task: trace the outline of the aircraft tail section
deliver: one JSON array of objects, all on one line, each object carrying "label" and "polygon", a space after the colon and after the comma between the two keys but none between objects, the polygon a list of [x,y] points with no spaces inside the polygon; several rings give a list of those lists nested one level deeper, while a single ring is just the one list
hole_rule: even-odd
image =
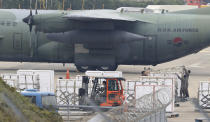
[{"label": "aircraft tail section", "polygon": [[195,9],[185,10],[175,12],[171,12],[171,13],[182,14],[191,14],[204,15],[210,15],[210,7],[207,7],[203,8],[199,8]]}]

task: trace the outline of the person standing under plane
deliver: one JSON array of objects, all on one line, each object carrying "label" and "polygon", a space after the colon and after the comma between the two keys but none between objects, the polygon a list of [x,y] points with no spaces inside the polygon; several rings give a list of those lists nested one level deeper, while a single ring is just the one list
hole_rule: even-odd
[{"label": "person standing under plane", "polygon": [[176,74],[177,76],[181,81],[181,87],[180,94],[181,98],[189,98],[188,85],[189,83],[188,82],[189,78],[190,70],[186,70],[185,66],[183,69],[184,70],[183,75],[181,78],[178,74]]},{"label": "person standing under plane", "polygon": [[103,86],[101,88],[101,96],[104,102],[105,100],[106,102],[106,90],[107,92],[106,87],[107,89],[106,85],[106,81],[103,81]]},{"label": "person standing under plane", "polygon": [[189,98],[188,85],[189,85],[188,80],[189,80],[189,76],[191,72],[192,71],[188,70],[184,67],[183,69],[186,77],[185,79],[185,83],[186,89],[185,87],[186,98]]},{"label": "person standing under plane", "polygon": [[185,75],[181,77],[177,74],[176,73],[177,77],[181,80],[181,84],[180,95],[182,101],[183,99],[186,95],[185,91],[187,91],[183,89],[185,89],[185,79],[186,75]]}]

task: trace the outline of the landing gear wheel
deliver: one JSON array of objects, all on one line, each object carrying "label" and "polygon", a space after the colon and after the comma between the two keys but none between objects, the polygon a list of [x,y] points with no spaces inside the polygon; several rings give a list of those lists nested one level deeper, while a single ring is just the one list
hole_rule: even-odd
[{"label": "landing gear wheel", "polygon": [[118,65],[113,65],[109,66],[100,66],[96,68],[100,71],[115,71],[118,67]]},{"label": "landing gear wheel", "polygon": [[88,70],[96,70],[96,67],[90,66],[76,66],[77,70],[80,72],[86,72]]}]

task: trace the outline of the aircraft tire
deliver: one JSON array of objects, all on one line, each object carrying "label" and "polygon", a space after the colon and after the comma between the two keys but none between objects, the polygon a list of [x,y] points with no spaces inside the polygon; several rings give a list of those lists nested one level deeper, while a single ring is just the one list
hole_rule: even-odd
[{"label": "aircraft tire", "polygon": [[85,72],[89,70],[96,70],[96,67],[90,66],[79,66],[77,65],[76,67],[79,72]]},{"label": "aircraft tire", "polygon": [[118,65],[112,65],[110,66],[101,66],[97,67],[97,70],[102,71],[116,71],[116,70],[118,67]]}]

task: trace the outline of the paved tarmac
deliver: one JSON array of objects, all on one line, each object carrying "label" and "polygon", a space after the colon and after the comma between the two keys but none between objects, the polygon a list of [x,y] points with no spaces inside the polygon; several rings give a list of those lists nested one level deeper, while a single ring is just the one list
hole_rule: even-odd
[{"label": "paved tarmac", "polygon": [[[190,69],[192,73],[191,73],[189,81],[189,92],[191,100],[187,102],[181,103],[180,102],[180,106],[175,109],[177,113],[179,113],[180,116],[176,118],[172,118],[168,119],[168,122],[194,122],[195,118],[202,117],[205,115],[201,112],[197,112],[195,111],[196,105],[193,101],[197,98],[197,94],[199,85],[199,81],[205,81],[210,80],[210,48],[206,48],[198,53],[187,56],[173,61],[157,65],[158,66],[133,66],[125,65],[119,66],[118,71],[123,71],[123,74],[126,79],[132,80],[137,79],[144,67],[149,67],[153,69],[162,69],[179,66],[185,66],[189,69]],[[81,75],[82,73],[77,72],[75,66],[72,64],[66,64],[64,67],[63,64],[45,63],[29,63],[9,62],[0,62],[0,73],[14,73],[19,69],[46,69],[55,70],[55,80],[59,77],[65,77],[65,72],[67,68],[71,71],[70,73],[71,77],[75,77],[77,75]],[[209,112],[206,111],[207,116]]]}]

